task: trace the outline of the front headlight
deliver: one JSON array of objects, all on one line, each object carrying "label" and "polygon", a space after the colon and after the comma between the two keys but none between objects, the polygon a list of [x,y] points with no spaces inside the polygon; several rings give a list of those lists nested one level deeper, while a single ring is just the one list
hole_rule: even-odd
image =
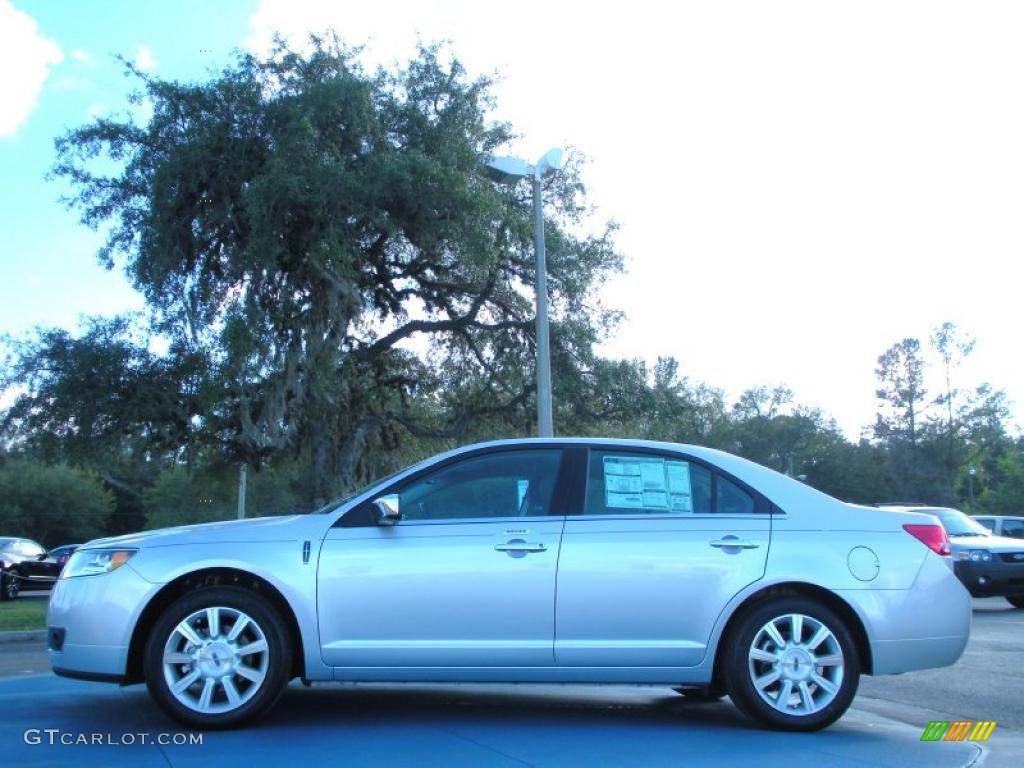
[{"label": "front headlight", "polygon": [[110,572],[124,565],[138,551],[134,549],[89,549],[74,552],[60,574],[60,578],[72,578],[81,576],[96,575]]},{"label": "front headlight", "polygon": [[962,551],[959,556],[960,560],[969,560],[973,562],[988,562],[993,559],[991,552],[984,550],[971,550],[967,551]]}]

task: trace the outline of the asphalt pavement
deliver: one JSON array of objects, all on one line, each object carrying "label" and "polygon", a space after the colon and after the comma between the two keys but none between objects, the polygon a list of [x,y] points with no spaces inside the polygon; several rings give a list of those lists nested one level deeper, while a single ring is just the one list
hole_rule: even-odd
[{"label": "asphalt pavement", "polygon": [[[163,716],[142,686],[122,687],[54,678],[40,643],[0,644],[0,746],[7,764],[85,768],[129,760],[133,766],[247,766],[293,762],[361,766],[592,766],[787,766],[807,763],[842,768],[934,766],[1018,766],[1024,763],[1024,719],[1020,694],[1024,679],[1024,611],[1012,611],[1004,601],[976,601],[972,639],[962,660],[952,668],[876,678],[864,677],[854,706],[835,726],[815,734],[776,733],[753,727],[729,702],[693,703],[664,688],[626,687],[460,685],[456,686],[290,686],[275,709],[259,725],[238,731],[201,733],[203,744],[147,744],[142,741],[189,739],[191,734]],[[987,744],[919,741],[929,720],[996,720],[998,724]]]},{"label": "asphalt pavement", "polygon": [[915,724],[932,720],[994,720],[998,723],[985,748],[989,752],[983,763],[986,768],[1020,768],[1024,763],[1024,610],[1013,609],[1004,598],[974,599],[971,639],[961,659],[952,667],[919,671],[896,676],[862,677],[855,705],[860,709]]},{"label": "asphalt pavement", "polygon": [[[981,752],[969,743],[929,743],[918,741],[922,729],[854,711],[828,730],[814,734],[787,734],[754,729],[727,701],[709,705],[692,704],[667,689],[620,687],[593,688],[552,686],[362,687],[354,688],[290,686],[276,709],[257,726],[235,731],[202,733],[203,744],[172,744],[176,734],[189,735],[159,713],[142,686],[123,689],[104,684],[66,681],[49,676],[0,680],[0,704],[7,713],[0,727],[0,740],[7,764],[83,768],[127,762],[138,768],[211,766],[298,765],[472,766],[562,768],[573,766],[700,766],[790,768],[794,765],[818,765],[845,768],[971,765]],[[163,738],[168,744],[142,744],[143,735],[154,742]],[[109,743],[89,744],[94,735]]]}]

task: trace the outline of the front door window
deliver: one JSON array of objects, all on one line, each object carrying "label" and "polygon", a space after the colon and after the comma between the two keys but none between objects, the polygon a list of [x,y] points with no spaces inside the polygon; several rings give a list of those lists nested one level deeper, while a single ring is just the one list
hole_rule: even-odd
[{"label": "front door window", "polygon": [[561,453],[558,449],[509,451],[463,459],[413,481],[399,491],[399,506],[403,521],[529,517],[549,514]]}]

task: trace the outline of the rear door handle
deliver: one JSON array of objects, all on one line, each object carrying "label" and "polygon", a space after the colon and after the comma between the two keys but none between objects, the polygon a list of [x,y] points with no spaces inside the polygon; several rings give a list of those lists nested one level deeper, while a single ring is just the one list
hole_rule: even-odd
[{"label": "rear door handle", "polygon": [[719,548],[755,549],[760,547],[760,541],[741,539],[734,536],[726,536],[720,539],[709,542],[712,547]]},{"label": "rear door handle", "polygon": [[495,545],[494,549],[499,552],[516,553],[520,553],[543,552],[547,550],[546,544],[540,543],[531,543],[521,540],[513,540],[503,544]]}]

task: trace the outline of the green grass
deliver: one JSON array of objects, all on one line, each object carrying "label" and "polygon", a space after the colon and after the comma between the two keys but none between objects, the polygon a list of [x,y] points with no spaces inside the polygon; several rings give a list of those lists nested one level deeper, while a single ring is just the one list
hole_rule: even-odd
[{"label": "green grass", "polygon": [[27,630],[37,630],[45,628],[45,619],[48,600],[44,598],[22,598],[11,601],[0,602],[0,631]]}]

